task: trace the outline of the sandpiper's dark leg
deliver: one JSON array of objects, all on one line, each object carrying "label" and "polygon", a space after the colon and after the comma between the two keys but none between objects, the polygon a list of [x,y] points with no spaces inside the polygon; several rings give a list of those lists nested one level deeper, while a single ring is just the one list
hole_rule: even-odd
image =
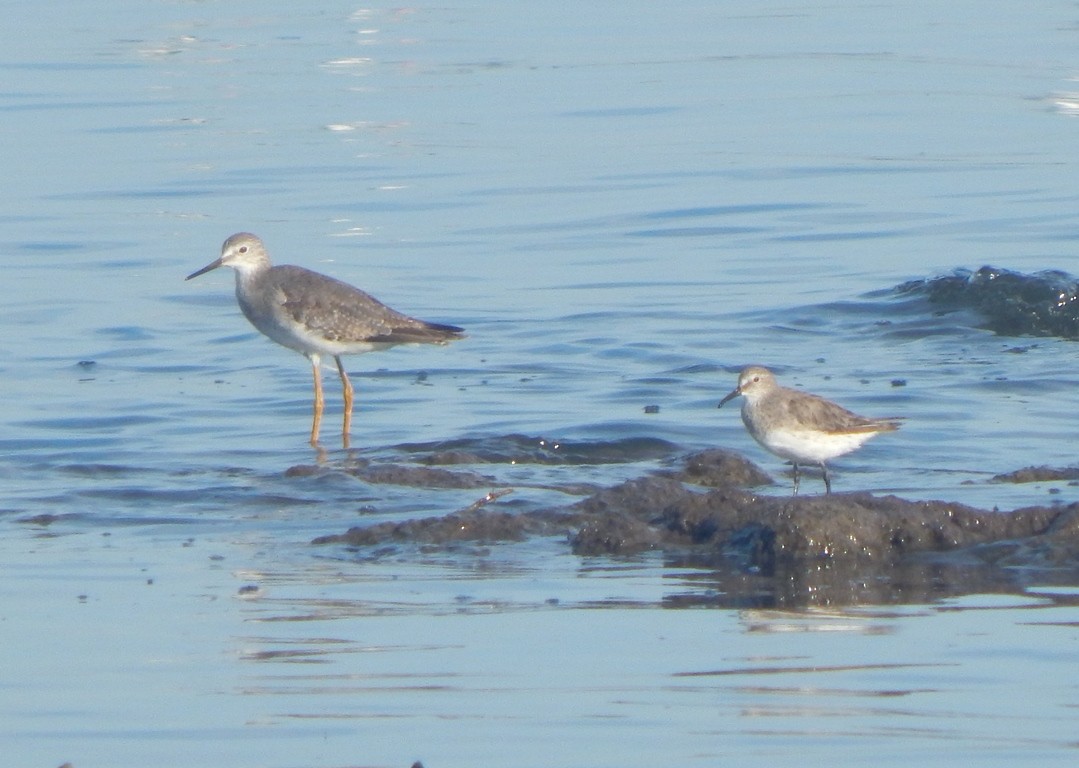
[{"label": "sandpiper's dark leg", "polygon": [[314,385],[314,407],[313,420],[310,439],[310,445],[317,447],[324,404],[324,397],[321,383],[320,364],[320,359],[319,355],[313,353],[308,355],[312,365]]},{"label": "sandpiper's dark leg", "polygon": [[793,496],[798,494],[800,478],[799,471],[799,466],[797,462],[792,462],[793,468],[793,476],[794,480],[793,487]]},{"label": "sandpiper's dark leg", "polygon": [[340,356],[334,356],[342,384],[344,405],[343,430],[343,447],[348,448],[350,444],[350,432],[353,404],[353,397],[354,391],[343,365]]},{"label": "sandpiper's dark leg", "polygon": [[823,475],[826,491],[826,495],[831,493],[830,480],[828,470],[824,462],[822,461],[820,465],[823,471]]}]

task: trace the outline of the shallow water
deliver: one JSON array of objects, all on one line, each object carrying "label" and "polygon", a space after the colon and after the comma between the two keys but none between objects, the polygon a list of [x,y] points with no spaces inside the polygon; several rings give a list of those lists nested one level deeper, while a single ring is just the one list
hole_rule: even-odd
[{"label": "shallow water", "polygon": [[572,459],[473,467],[513,493],[495,502],[511,512],[574,500],[551,486],[616,484],[692,450],[719,445],[746,454],[788,487],[782,466],[747,437],[734,409],[715,410],[746,362],[770,364],[786,383],[829,396],[862,413],[906,416],[904,428],[835,463],[834,487],[1006,509],[1079,500],[1075,482],[991,483],[992,476],[1029,465],[1075,466],[1074,340],[993,334],[968,312],[940,312],[893,290],[901,284],[989,264],[1026,273],[1076,269],[1076,13],[1070,4],[721,4],[508,7],[483,2],[389,8],[160,2],[132,14],[124,5],[13,8],[0,103],[8,129],[0,245],[9,299],[0,311],[4,498],[0,505],[4,674],[0,744],[13,765],[328,765],[627,764],[815,759],[856,763],[990,759],[1013,764],[1074,763],[1076,613],[1074,592],[1060,585],[913,604],[695,610],[724,587],[705,572],[656,556],[627,560],[574,558],[560,540],[371,554],[308,544],[354,525],[445,513],[468,506],[487,491],[370,484],[337,469],[350,458],[334,442],[340,405],[330,372],[322,473],[288,473],[319,460],[307,444],[311,376],[305,360],[260,338],[241,317],[224,270],[184,283],[234,230],[259,232],[276,258],[329,272],[414,315],[467,327],[470,338],[447,348],[402,349],[348,360],[358,396],[353,456],[411,461],[430,443],[517,440]]}]

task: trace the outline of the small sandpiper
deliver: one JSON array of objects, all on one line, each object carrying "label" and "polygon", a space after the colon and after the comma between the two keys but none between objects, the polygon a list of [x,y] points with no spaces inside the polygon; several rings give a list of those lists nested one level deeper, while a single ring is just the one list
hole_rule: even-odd
[{"label": "small sandpiper", "polygon": [[898,418],[870,419],[857,415],[834,403],[821,397],[779,385],[771,371],[759,366],[750,366],[741,371],[737,387],[720,401],[718,408],[741,394],[745,399],[741,411],[742,419],[748,432],[761,445],[774,454],[793,463],[794,495],[799,491],[799,464],[812,463],[822,467],[826,493],[832,493],[826,461],[853,451],[877,434],[898,430]]},{"label": "small sandpiper", "polygon": [[236,296],[242,312],[255,328],[275,342],[304,354],[311,362],[314,379],[314,412],[310,443],[317,447],[324,403],[320,370],[321,355],[333,355],[342,384],[344,401],[343,446],[349,448],[353,397],[353,389],[341,360],[341,355],[363,353],[409,343],[445,344],[463,337],[463,328],[418,320],[393,310],[366,293],[348,284],[301,267],[288,265],[272,266],[263,242],[251,233],[236,233],[224,241],[220,258],[188,276],[189,280],[221,266],[234,268],[236,275]]}]

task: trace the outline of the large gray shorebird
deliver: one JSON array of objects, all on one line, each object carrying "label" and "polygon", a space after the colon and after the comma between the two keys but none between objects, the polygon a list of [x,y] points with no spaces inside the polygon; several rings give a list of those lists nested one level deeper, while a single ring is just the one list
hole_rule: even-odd
[{"label": "large gray shorebird", "polygon": [[236,296],[243,314],[259,331],[277,343],[304,354],[311,362],[314,380],[314,411],[310,442],[317,447],[324,404],[320,370],[321,355],[329,355],[334,358],[342,384],[344,401],[343,446],[349,447],[354,390],[342,363],[341,355],[366,353],[400,344],[419,343],[444,344],[464,337],[463,329],[455,326],[426,322],[393,310],[366,293],[346,283],[302,267],[287,265],[273,266],[263,243],[256,235],[244,232],[232,235],[222,245],[221,257],[186,277],[187,281],[222,266],[232,267],[236,275]]},{"label": "large gray shorebird", "polygon": [[822,467],[826,493],[832,492],[826,461],[853,451],[877,434],[894,431],[899,428],[898,418],[871,419],[857,415],[833,402],[815,395],[781,386],[771,371],[759,366],[750,366],[741,371],[736,388],[721,400],[719,407],[741,394],[745,399],[740,414],[747,430],[756,441],[770,452],[793,463],[794,495],[799,491],[799,464],[812,463]]}]

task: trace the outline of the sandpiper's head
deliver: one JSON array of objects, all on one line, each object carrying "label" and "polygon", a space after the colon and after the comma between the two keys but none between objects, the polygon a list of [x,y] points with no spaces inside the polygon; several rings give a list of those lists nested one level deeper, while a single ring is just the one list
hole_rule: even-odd
[{"label": "sandpiper's head", "polygon": [[188,276],[187,281],[221,266],[233,267],[238,273],[245,274],[269,266],[269,259],[262,241],[254,234],[243,232],[230,236],[223,244],[221,254],[219,258]]},{"label": "sandpiper's head", "polygon": [[751,401],[771,390],[776,386],[776,379],[770,370],[760,366],[750,366],[743,369],[739,376],[737,387],[722,399],[718,407],[722,407],[727,402],[740,395],[744,396]]}]

